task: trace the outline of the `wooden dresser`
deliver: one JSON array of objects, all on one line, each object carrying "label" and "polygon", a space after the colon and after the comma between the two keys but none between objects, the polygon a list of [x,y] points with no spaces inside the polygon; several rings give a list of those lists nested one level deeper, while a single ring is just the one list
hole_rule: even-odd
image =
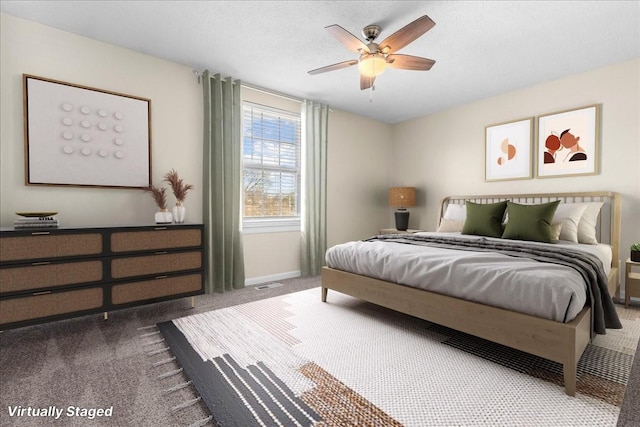
[{"label": "wooden dresser", "polygon": [[199,224],[36,229],[0,228],[0,330],[95,313],[106,313],[117,309],[195,295],[204,293],[204,262],[203,225]]}]

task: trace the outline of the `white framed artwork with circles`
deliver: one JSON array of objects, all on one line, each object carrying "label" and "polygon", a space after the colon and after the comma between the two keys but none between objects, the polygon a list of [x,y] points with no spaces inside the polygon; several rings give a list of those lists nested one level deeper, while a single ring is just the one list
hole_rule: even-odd
[{"label": "white framed artwork with circles", "polygon": [[89,186],[123,188],[145,188],[151,184],[151,103],[149,99],[23,74],[25,146],[25,185]]}]

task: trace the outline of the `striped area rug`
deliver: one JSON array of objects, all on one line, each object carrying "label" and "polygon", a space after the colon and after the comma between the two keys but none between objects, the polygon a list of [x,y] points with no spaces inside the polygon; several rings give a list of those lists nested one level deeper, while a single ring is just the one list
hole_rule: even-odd
[{"label": "striped area rug", "polygon": [[589,345],[579,364],[576,397],[567,396],[562,385],[562,367],[558,364],[331,291],[327,303],[321,303],[319,288],[191,316],[159,324],[159,329],[219,426],[482,426],[612,426],[616,423],[640,333],[640,311],[618,308],[623,325],[623,330],[612,330]]}]

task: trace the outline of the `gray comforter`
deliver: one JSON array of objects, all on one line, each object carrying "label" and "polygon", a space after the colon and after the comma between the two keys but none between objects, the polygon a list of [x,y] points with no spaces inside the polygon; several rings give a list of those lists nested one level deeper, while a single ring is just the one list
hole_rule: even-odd
[{"label": "gray comforter", "polygon": [[[416,277],[416,283],[405,283],[401,280],[396,282],[459,297],[468,295],[471,291],[476,293],[470,300],[513,309],[512,302],[492,304],[492,298],[504,301],[508,292],[504,292],[505,282],[518,281],[518,268],[523,268],[523,275],[530,279],[534,276],[538,277],[538,285],[544,284],[547,289],[525,289],[530,295],[534,295],[544,304],[546,299],[559,300],[548,302],[558,304],[560,308],[553,308],[558,313],[540,316],[566,322],[572,319],[586,302],[592,309],[592,331],[598,334],[606,334],[606,328],[618,329],[622,327],[607,289],[607,278],[600,260],[591,254],[549,244],[529,244],[525,242],[493,239],[415,235],[380,235],[356,243],[339,245],[327,251],[327,264],[332,267],[393,281],[393,277]],[[358,253],[368,252],[384,242],[444,249],[444,251],[422,254],[419,260],[413,252],[388,250],[371,265],[365,266],[362,261],[368,257],[358,257]],[[474,255],[465,257],[447,251],[472,251]],[[534,297],[517,303],[522,305],[534,305]],[[570,290],[557,291],[553,280]],[[538,315],[534,309],[526,308],[517,311]],[[463,289],[456,291],[452,282],[462,282]],[[441,254],[446,252],[451,254],[453,260],[449,265],[446,257]],[[393,270],[389,266],[400,269],[400,275],[387,273]],[[575,306],[572,315],[567,319],[570,303]],[[426,279],[431,270],[438,279],[434,280]],[[471,269],[467,261],[470,257],[477,265]],[[416,268],[423,271],[401,271]],[[475,275],[474,268],[482,269]],[[368,274],[377,269],[380,273]],[[401,260],[395,259],[395,251]],[[499,284],[493,287],[492,281]],[[546,263],[545,267],[537,263]],[[523,285],[520,290],[529,286]]]}]

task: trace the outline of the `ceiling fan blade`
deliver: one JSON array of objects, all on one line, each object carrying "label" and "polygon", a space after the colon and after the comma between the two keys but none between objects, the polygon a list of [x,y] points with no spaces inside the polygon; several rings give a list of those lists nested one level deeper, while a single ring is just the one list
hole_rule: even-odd
[{"label": "ceiling fan blade", "polygon": [[369,49],[365,43],[339,25],[335,24],[330,26],[325,27],[326,30],[345,46],[349,49],[357,53],[361,53],[363,52],[370,53]]},{"label": "ceiling fan blade", "polygon": [[360,86],[361,90],[364,90],[369,88],[373,86],[374,85],[375,77],[369,77],[362,75],[360,75]]},{"label": "ceiling fan blade", "polygon": [[398,51],[421,36],[426,32],[435,26],[435,22],[432,21],[430,17],[424,15],[394,33],[382,41],[379,45],[380,49],[386,54]]},{"label": "ceiling fan blade", "polygon": [[358,64],[358,60],[348,60],[350,61],[345,61],[327,66],[312,70],[308,72],[309,74],[313,75],[322,73],[348,67],[353,65]]},{"label": "ceiling fan blade", "polygon": [[409,55],[397,54],[387,55],[387,67],[392,68],[410,70],[430,70],[436,61],[431,59],[413,56]]}]

